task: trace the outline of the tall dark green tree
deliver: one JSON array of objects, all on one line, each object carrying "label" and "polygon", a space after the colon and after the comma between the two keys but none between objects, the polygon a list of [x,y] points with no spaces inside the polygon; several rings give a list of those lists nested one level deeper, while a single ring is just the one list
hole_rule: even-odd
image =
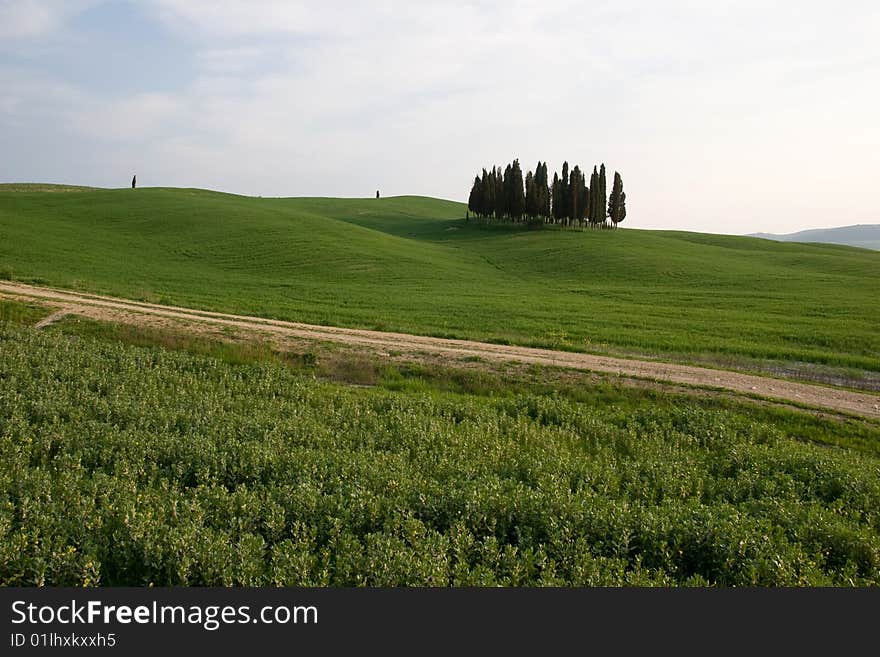
[{"label": "tall dark green tree", "polygon": [[504,219],[509,217],[509,212],[511,193],[510,189],[511,179],[511,165],[507,164],[501,177],[501,168],[499,166],[499,173],[501,186],[497,202],[498,206],[496,210],[496,216],[500,219]]},{"label": "tall dark green tree", "polygon": [[494,212],[496,219],[502,220],[506,214],[506,204],[503,173],[500,165],[496,167],[495,184],[495,205]]},{"label": "tall dark green tree", "polygon": [[539,197],[539,214],[543,217],[549,219],[551,215],[551,196],[549,184],[548,170],[547,163],[545,162],[540,166],[541,172],[540,179],[536,181]]},{"label": "tall dark green tree", "polygon": [[626,209],[625,205],[626,195],[623,189],[622,178],[619,173],[615,171],[614,175],[612,191],[609,198],[608,209],[608,214],[614,227],[625,219],[626,215]]},{"label": "tall dark green tree", "polygon": [[551,189],[552,204],[551,211],[551,216],[555,224],[561,221],[561,212],[562,204],[560,201],[561,190],[558,172],[554,172],[554,176]]},{"label": "tall dark green tree", "polygon": [[481,180],[479,176],[476,176],[468,200],[468,207],[469,211],[478,216],[481,214],[481,209],[480,205],[482,192],[481,187]]},{"label": "tall dark green tree", "polygon": [[510,169],[510,178],[508,196],[509,200],[508,211],[510,217],[515,221],[520,221],[525,213],[525,204],[523,180],[522,170],[518,159],[514,159]]},{"label": "tall dark green tree", "polygon": [[570,174],[570,180],[568,188],[569,196],[568,207],[570,208],[571,222],[580,224],[583,220],[586,214],[587,189],[584,176],[577,164]]},{"label": "tall dark green tree", "polygon": [[596,206],[601,214],[600,222],[604,225],[606,220],[606,208],[607,204],[606,183],[606,175],[604,162],[600,165],[599,176],[599,197]]},{"label": "tall dark green tree", "polygon": [[537,189],[535,182],[535,177],[531,171],[528,171],[525,178],[525,214],[531,222],[538,214]]},{"label": "tall dark green tree", "polygon": [[493,166],[491,174],[483,168],[481,185],[483,202],[482,205],[483,210],[482,215],[487,218],[491,216],[494,212],[494,203],[495,191],[494,180],[495,170]]},{"label": "tall dark green tree", "polygon": [[567,225],[570,217],[569,169],[569,166],[567,161],[564,161],[560,178],[560,218],[563,225]]},{"label": "tall dark green tree", "polygon": [[[534,175],[534,184],[535,188],[534,192],[535,196],[535,208],[534,217],[543,216],[543,180],[542,182],[543,170],[542,163],[538,160]],[[528,184],[527,182],[526,193],[528,197]]]},{"label": "tall dark green tree", "polygon": [[586,176],[582,171],[583,185],[582,193],[583,195],[582,207],[583,205],[583,212],[579,219],[582,225],[586,225],[589,219],[589,210],[592,200],[590,187],[586,183]]},{"label": "tall dark green tree", "polygon": [[595,165],[591,175],[589,189],[590,187],[590,201],[587,216],[588,221],[592,227],[596,227],[600,221],[599,217],[600,213],[596,207],[596,201],[599,195],[599,174],[596,166]]}]

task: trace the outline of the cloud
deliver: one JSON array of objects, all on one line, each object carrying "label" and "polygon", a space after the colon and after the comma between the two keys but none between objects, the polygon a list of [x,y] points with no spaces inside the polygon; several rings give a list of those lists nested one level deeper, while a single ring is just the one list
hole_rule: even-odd
[{"label": "cloud", "polygon": [[[356,18],[363,15],[357,4],[330,0],[319,5],[314,3],[279,0],[266,0],[257,3],[244,0],[226,0],[220,3],[213,0],[154,0],[152,4],[161,19],[172,28],[191,34],[221,38],[276,34],[301,34],[339,32],[357,26]],[[384,11],[381,5],[376,11]]]},{"label": "cloud", "polygon": [[191,122],[188,99],[161,93],[141,93],[113,102],[90,101],[82,104],[70,113],[70,118],[73,125],[81,134],[92,138],[122,142],[138,142],[167,136],[169,129],[175,126],[182,127]]},{"label": "cloud", "polygon": [[71,18],[97,4],[99,0],[0,0],[0,43],[5,40],[7,43],[45,37],[56,31]]},{"label": "cloud", "polygon": [[196,53],[197,64],[205,75],[218,76],[235,76],[251,72],[260,67],[264,68],[271,64],[271,54],[264,48],[254,45],[230,48],[209,48]]},{"label": "cloud", "polygon": [[[461,199],[478,168],[518,157],[528,169],[540,158],[558,169],[564,159],[589,169],[599,160],[624,173],[632,225],[753,230],[764,227],[769,213],[782,229],[830,222],[826,209],[845,202],[848,216],[868,212],[856,193],[840,197],[836,186],[870,189],[879,151],[880,131],[873,117],[878,101],[880,11],[864,1],[834,7],[818,2],[768,4],[754,0],[643,2],[485,2],[248,2],[241,0],[150,0],[137,4],[137,25],[148,24],[179,45],[184,61],[164,60],[176,70],[144,70],[157,60],[138,60],[143,82],[124,92],[116,85],[81,82],[76,88],[50,67],[14,71],[0,63],[0,123],[36,126],[36,116],[70,135],[70,148],[90,147],[116,170],[130,159],[155,184],[196,185],[264,195],[359,195],[381,188],[384,194],[418,193]],[[3,23],[34,42],[51,37],[88,3],[22,2],[15,5],[18,17]]]},{"label": "cloud", "polygon": [[22,125],[28,123],[48,122],[57,123],[64,120],[69,109],[77,106],[86,99],[87,95],[61,80],[22,68],[0,67],[0,105],[4,110],[0,115],[0,121],[6,121],[8,125]]}]

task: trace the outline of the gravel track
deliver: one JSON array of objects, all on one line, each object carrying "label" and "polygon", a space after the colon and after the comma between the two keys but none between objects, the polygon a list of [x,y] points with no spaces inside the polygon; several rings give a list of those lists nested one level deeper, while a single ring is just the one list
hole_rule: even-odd
[{"label": "gravel track", "polygon": [[530,363],[598,372],[728,391],[873,418],[880,418],[880,396],[843,389],[687,365],[506,345],[387,332],[315,325],[174,307],[4,281],[0,281],[0,296],[18,300],[37,301],[57,308],[52,321],[67,313],[99,320],[149,326],[166,325],[185,326],[188,331],[214,333],[218,328],[231,327],[281,337],[359,345],[379,350],[426,354],[453,359],[476,357],[489,361]]}]

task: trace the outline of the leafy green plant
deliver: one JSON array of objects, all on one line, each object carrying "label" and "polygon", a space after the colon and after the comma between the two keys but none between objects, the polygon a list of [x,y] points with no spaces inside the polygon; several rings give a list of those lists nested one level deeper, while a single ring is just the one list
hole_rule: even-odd
[{"label": "leafy green plant", "polygon": [[[615,404],[521,390],[502,396],[478,396],[429,390],[397,391],[322,383],[275,360],[231,363],[217,356],[166,350],[0,324],[0,583],[8,585],[365,585],[369,586],[524,585],[877,585],[880,581],[880,470],[877,455],[801,442],[798,427],[757,410],[706,408],[684,397],[665,405],[647,396]],[[865,439],[878,440],[876,428]]]}]

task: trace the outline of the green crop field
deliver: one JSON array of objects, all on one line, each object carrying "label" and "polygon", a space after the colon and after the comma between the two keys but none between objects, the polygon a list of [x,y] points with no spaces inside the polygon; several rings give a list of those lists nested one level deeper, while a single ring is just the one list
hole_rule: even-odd
[{"label": "green crop field", "polygon": [[880,253],[840,246],[775,243],[758,239],[665,231],[565,231],[486,226],[465,220],[463,204],[419,197],[377,199],[263,199],[187,189],[108,190],[65,187],[62,195],[49,186],[0,185],[0,276],[139,299],[316,323],[363,327],[580,350],[714,361],[733,365],[753,359],[796,362],[874,372],[880,371]]},{"label": "green crop field", "polygon": [[[790,585],[880,585],[880,429],[877,425],[764,408],[613,386],[593,387],[582,397],[557,391],[516,391],[495,395],[353,387],[325,383],[273,361],[232,364],[216,358],[67,333],[57,326],[42,332],[19,325],[32,322],[36,310],[2,303],[0,329],[0,584],[5,585]],[[849,447],[824,444],[828,435]]]}]

